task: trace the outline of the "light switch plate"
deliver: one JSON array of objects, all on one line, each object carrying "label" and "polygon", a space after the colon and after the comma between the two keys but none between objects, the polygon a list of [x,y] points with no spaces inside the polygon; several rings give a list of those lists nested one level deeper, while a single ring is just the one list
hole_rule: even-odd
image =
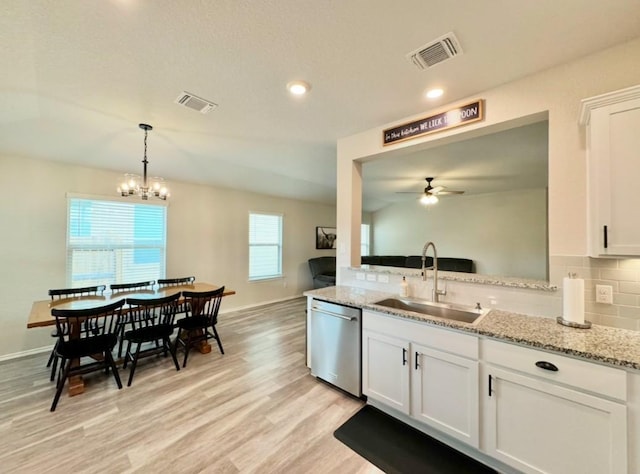
[{"label": "light switch plate", "polygon": [[389,283],[389,275],[383,274],[379,274],[378,277],[378,282],[385,283]]},{"label": "light switch plate", "polygon": [[370,273],[366,275],[367,281],[370,281],[375,282],[376,280],[376,274],[374,273]]}]

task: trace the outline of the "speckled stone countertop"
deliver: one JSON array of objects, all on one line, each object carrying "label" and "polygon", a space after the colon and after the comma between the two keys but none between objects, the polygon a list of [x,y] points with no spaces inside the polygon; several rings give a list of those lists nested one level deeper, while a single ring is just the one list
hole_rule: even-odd
[{"label": "speckled stone countertop", "polygon": [[[543,291],[557,291],[558,287],[547,282],[539,280],[495,276],[470,273],[442,271],[438,270],[438,278],[442,280],[457,281],[467,283],[475,283],[479,284],[538,290]],[[421,269],[369,265],[362,265],[359,267],[350,267],[349,270],[356,272],[367,272],[393,274],[408,276],[421,276]],[[427,270],[428,278],[433,271]]]},{"label": "speckled stone countertop", "polygon": [[557,352],[615,366],[640,370],[640,332],[597,325],[593,325],[590,329],[579,329],[563,326],[557,323],[555,318],[535,317],[498,310],[492,310],[474,323],[467,323],[439,318],[399,309],[394,309],[373,304],[383,299],[396,296],[389,293],[344,286],[336,286],[304,292],[305,296],[311,296],[321,300],[354,306],[379,312],[485,336],[545,350]]}]

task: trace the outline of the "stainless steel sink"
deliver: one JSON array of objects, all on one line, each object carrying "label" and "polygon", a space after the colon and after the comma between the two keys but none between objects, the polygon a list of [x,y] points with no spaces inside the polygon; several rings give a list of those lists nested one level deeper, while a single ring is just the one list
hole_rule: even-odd
[{"label": "stainless steel sink", "polygon": [[409,298],[389,298],[374,303],[374,304],[391,308],[415,312],[435,317],[469,323],[474,323],[482,316],[488,312],[488,310],[478,309],[466,306],[447,303],[437,303],[428,301]]}]

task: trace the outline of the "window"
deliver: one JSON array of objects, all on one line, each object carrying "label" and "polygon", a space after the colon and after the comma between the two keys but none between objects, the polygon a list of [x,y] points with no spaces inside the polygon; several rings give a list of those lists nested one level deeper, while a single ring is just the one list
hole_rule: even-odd
[{"label": "window", "polygon": [[283,216],[272,214],[250,213],[249,218],[249,280],[257,280],[280,277],[282,276],[282,238]]},{"label": "window", "polygon": [[361,224],[361,256],[368,256],[370,251],[370,224]]},{"label": "window", "polygon": [[67,264],[67,281],[70,287],[89,286],[99,284],[124,283],[151,280],[165,277],[166,234],[166,209],[165,205],[143,204],[117,201],[70,197],[68,201]]}]

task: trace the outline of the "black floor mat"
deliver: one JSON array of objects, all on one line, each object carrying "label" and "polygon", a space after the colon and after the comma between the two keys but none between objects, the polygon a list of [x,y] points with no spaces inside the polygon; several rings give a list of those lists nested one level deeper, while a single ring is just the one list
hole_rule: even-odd
[{"label": "black floor mat", "polygon": [[388,474],[464,474],[468,473],[472,474],[497,473],[494,470],[456,450],[367,404],[333,433],[336,438]]}]

